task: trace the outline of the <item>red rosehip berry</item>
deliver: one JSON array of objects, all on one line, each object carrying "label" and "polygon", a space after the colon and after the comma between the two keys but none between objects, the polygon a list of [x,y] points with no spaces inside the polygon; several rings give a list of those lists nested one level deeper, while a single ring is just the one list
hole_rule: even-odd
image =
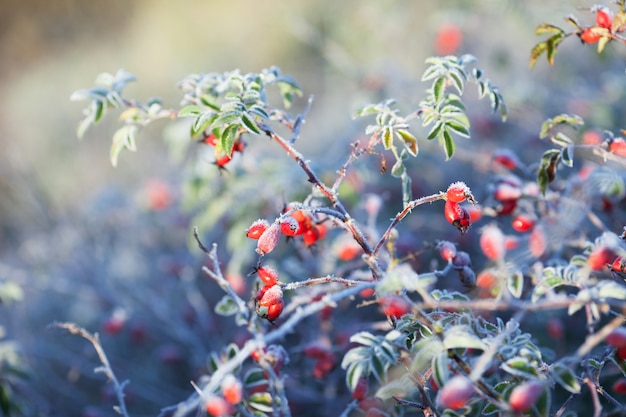
[{"label": "red rosehip berry", "polygon": [[341,245],[337,255],[339,259],[346,262],[355,259],[361,252],[362,254],[362,249],[360,245],[354,240],[350,240]]},{"label": "red rosehip berry", "polygon": [[480,272],[477,278],[476,282],[476,286],[485,289],[489,289],[494,288],[498,281],[492,270],[485,270]]},{"label": "red rosehip berry", "polygon": [[547,333],[552,340],[558,341],[562,340],[564,335],[564,329],[563,324],[561,320],[557,318],[550,318],[547,323]]},{"label": "red rosehip berry", "polygon": [[246,234],[248,238],[256,240],[259,239],[262,234],[266,231],[269,226],[268,221],[263,219],[259,219],[254,221],[251,226],[247,229]]},{"label": "red rosehip berry", "polygon": [[104,322],[102,326],[105,333],[112,335],[116,335],[120,333],[123,329],[125,325],[126,320],[123,318],[114,316],[109,318]]},{"label": "red rosehip berry", "polygon": [[624,157],[626,157],[626,142],[625,140],[621,138],[617,138],[612,141],[609,146],[609,151],[613,154],[617,156]]},{"label": "red rosehip berry", "polygon": [[257,246],[256,251],[259,255],[264,255],[274,250],[278,244],[280,237],[281,230],[278,223],[273,223],[262,233],[257,242]]},{"label": "red rosehip berry", "polygon": [[611,28],[613,20],[613,17],[609,9],[605,7],[597,7],[596,14],[595,18],[597,26],[607,29]]},{"label": "red rosehip berry", "polygon": [[228,374],[223,380],[221,384],[222,395],[227,402],[234,405],[238,404],[242,401],[243,395],[242,397],[243,388],[242,383],[235,377],[231,374]]},{"label": "red rosehip berry", "polygon": [[620,273],[626,273],[626,259],[621,256],[617,256],[611,264],[610,269],[615,272]]},{"label": "red rosehip berry", "polygon": [[298,234],[300,227],[298,222],[294,217],[288,216],[283,218],[280,222],[280,228],[282,233],[287,236],[295,236]]},{"label": "red rosehip berry", "polygon": [[462,233],[466,233],[470,225],[470,216],[468,211],[457,203],[449,200],[445,202],[444,210],[444,214],[449,223],[455,226]]},{"label": "red rosehip berry", "polygon": [[535,227],[532,231],[529,236],[529,249],[532,255],[537,258],[541,257],[547,249],[547,239],[544,231],[542,227]]},{"label": "red rosehip berry", "polygon": [[265,286],[260,288],[257,293],[256,298],[259,305],[266,306],[272,305],[277,303],[282,300],[283,294],[282,290],[279,285],[274,285],[272,286]]},{"label": "red rosehip berry", "polygon": [[611,332],[605,339],[606,343],[611,346],[619,349],[622,348],[626,348],[626,327],[618,327]]},{"label": "red rosehip berry", "polygon": [[231,160],[232,159],[230,155],[226,154],[216,158],[215,165],[217,165],[218,168],[222,169],[226,168],[225,167]]},{"label": "red rosehip berry", "polygon": [[516,209],[517,205],[517,200],[507,200],[499,203],[495,208],[496,211],[499,216],[505,216],[510,214]]},{"label": "red rosehip berry", "polygon": [[455,410],[457,410],[465,406],[473,394],[474,390],[473,384],[467,377],[461,376],[454,376],[444,384],[442,388],[438,391],[437,400],[438,404],[444,408]]},{"label": "red rosehip berry", "polygon": [[481,249],[487,258],[495,261],[504,259],[505,249],[505,237],[500,228],[496,224],[491,224],[482,228],[482,231],[479,242]]},{"label": "red rosehip berry", "polygon": [[273,286],[277,284],[278,280],[278,272],[274,269],[270,267],[262,267],[257,268],[256,272],[259,276],[259,279],[267,286]]},{"label": "red rosehip berry", "polygon": [[368,410],[373,409],[378,409],[383,408],[383,402],[380,398],[376,397],[367,397],[358,402],[359,406],[360,409],[367,412]]},{"label": "red rosehip berry", "polygon": [[235,141],[233,145],[233,151],[243,153],[243,150],[244,152],[246,146],[246,142],[242,140],[240,135]]},{"label": "red rosehip berry", "polygon": [[437,244],[437,248],[442,259],[448,262],[452,262],[453,258],[457,255],[457,249],[455,245],[451,242],[447,241],[442,241]]},{"label": "red rosehip berry", "polygon": [[470,224],[473,224],[479,221],[482,217],[482,211],[481,207],[473,204],[466,208],[470,216]]},{"label": "red rosehip berry", "polygon": [[217,396],[213,396],[208,399],[205,405],[205,409],[210,416],[217,417],[225,417],[230,415],[232,410],[232,406],[224,398]]},{"label": "red rosehip berry", "polygon": [[446,196],[447,200],[452,202],[459,203],[464,201],[467,197],[472,196],[469,187],[463,182],[459,181],[451,184],[448,188],[446,192]]},{"label": "red rosehip berry", "polygon": [[535,223],[535,219],[527,215],[521,214],[515,217],[512,222],[512,228],[519,232],[525,232],[529,231],[534,227]]},{"label": "red rosehip berry", "polygon": [[320,238],[318,230],[314,227],[310,227],[305,230],[303,234],[303,240],[306,246],[311,246],[315,244]]},{"label": "red rosehip berry", "polygon": [[282,290],[279,285],[275,285],[271,286],[266,286],[259,289],[256,296],[257,304],[256,309],[257,315],[270,321],[276,320],[282,312],[284,307],[283,294]]},{"label": "red rosehip berry", "polygon": [[511,150],[507,149],[501,149],[495,151],[492,155],[492,159],[498,164],[502,166],[507,169],[512,170],[519,166],[519,160],[515,154]]},{"label": "red rosehip berry", "polygon": [[352,398],[358,401],[362,400],[366,397],[369,390],[369,386],[368,381],[366,377],[361,377],[357,383],[352,394]]},{"label": "red rosehip berry", "polygon": [[616,380],[612,386],[612,389],[614,393],[619,394],[626,394],[626,378],[621,378],[617,380]]},{"label": "red rosehip berry", "polygon": [[167,183],[158,179],[153,179],[147,183],[145,190],[146,194],[148,207],[152,210],[156,211],[160,211],[164,210],[171,205],[173,198],[171,190]]},{"label": "red rosehip berry", "polygon": [[522,191],[520,186],[514,185],[504,182],[497,184],[494,194],[494,199],[501,202],[515,200],[519,199],[522,195]]},{"label": "red rosehip berry", "polygon": [[212,146],[216,146],[217,142],[217,138],[216,135],[212,134],[209,134],[202,139],[202,143],[208,144],[208,145]]},{"label": "red rosehip berry", "polygon": [[601,38],[602,36],[594,31],[592,28],[584,28],[583,31],[578,34],[579,37],[583,43],[591,44],[594,43],[598,42]]},{"label": "red rosehip berry", "polygon": [[448,23],[441,26],[437,32],[435,38],[435,50],[437,55],[450,55],[455,53],[461,45],[463,37],[461,31],[457,25],[450,23]]},{"label": "red rosehip berry", "polygon": [[600,271],[612,264],[617,256],[614,251],[608,248],[604,247],[596,247],[590,252],[587,262],[590,268],[595,271]]},{"label": "red rosehip berry", "polygon": [[543,383],[534,380],[525,382],[515,387],[511,392],[509,399],[509,403],[514,411],[519,412],[525,412],[531,409],[541,395],[544,389]]},{"label": "red rosehip berry", "polygon": [[315,359],[319,359],[325,357],[330,351],[328,347],[323,345],[319,343],[311,343],[304,347],[303,351],[303,355],[309,358]]},{"label": "red rosehip berry", "polygon": [[412,306],[410,302],[403,298],[399,296],[394,295],[390,295],[384,297],[379,300],[383,313],[388,316],[393,317],[397,319],[408,313],[412,311]]},{"label": "red rosehip berry", "polygon": [[320,379],[326,376],[335,367],[337,362],[335,356],[331,351],[324,356],[316,361],[313,368],[313,374],[315,378]]}]

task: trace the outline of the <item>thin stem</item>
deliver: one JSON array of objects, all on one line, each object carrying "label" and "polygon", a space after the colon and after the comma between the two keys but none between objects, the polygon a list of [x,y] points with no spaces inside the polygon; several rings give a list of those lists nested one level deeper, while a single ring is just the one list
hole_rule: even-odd
[{"label": "thin stem", "polygon": [[445,199],[446,194],[443,192],[439,192],[439,193],[419,198],[408,203],[408,204],[402,211],[397,214],[390,224],[385,232],[376,245],[371,253],[371,257],[376,257],[378,253],[387,240],[389,239],[392,232],[396,225],[405,217],[416,207],[425,203],[431,203],[435,201]]},{"label": "thin stem", "polygon": [[247,321],[250,315],[250,312],[245,301],[243,301],[233,289],[228,281],[222,275],[217,255],[217,245],[214,243],[210,252],[201,241],[198,234],[198,228],[194,226],[194,236],[201,250],[211,259],[213,270],[209,269],[206,265],[202,267],[202,271],[215,281],[235,302],[239,311]]},{"label": "thin stem", "polygon": [[54,323],[50,326],[67,330],[70,334],[76,334],[84,338],[92,344],[102,365],[94,370],[95,373],[102,372],[107,376],[113,385],[119,405],[113,408],[124,417],[129,417],[124,399],[125,395],[123,391],[128,381],[120,383],[117,378],[101,345],[98,333],[91,334],[86,330],[73,323],[66,322],[64,323]]},{"label": "thin stem", "polygon": [[365,281],[354,280],[328,275],[329,276],[314,278],[310,278],[306,280],[289,283],[282,286],[282,289],[287,291],[294,290],[298,288],[321,284],[334,283],[338,283],[348,287],[361,284]]}]

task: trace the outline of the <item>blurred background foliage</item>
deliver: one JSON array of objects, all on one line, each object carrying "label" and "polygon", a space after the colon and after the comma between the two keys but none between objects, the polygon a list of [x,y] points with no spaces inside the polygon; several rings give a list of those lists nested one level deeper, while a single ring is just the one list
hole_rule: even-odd
[{"label": "blurred background foliage", "polygon": [[[443,152],[424,152],[413,164],[431,177],[416,176],[414,185],[421,194],[437,192],[450,181],[466,177],[481,164],[472,160],[500,146],[520,150],[520,157],[537,158],[545,147],[536,137],[543,119],[569,111],[583,116],[590,127],[618,129],[623,112],[624,87],[623,62],[626,52],[621,45],[610,45],[601,57],[572,38],[563,45],[552,69],[542,60],[531,73],[528,68],[529,51],[538,40],[533,29],[543,21],[565,26],[562,17],[590,4],[581,1],[451,0],[437,2],[353,0],[303,0],[299,2],[227,0],[138,1],[6,0],[0,3],[0,271],[2,282],[17,282],[23,289],[22,302],[2,305],[1,315],[8,337],[17,341],[32,379],[21,394],[40,415],[54,415],[61,410],[86,413],[85,405],[106,400],[94,399],[93,390],[102,390],[102,381],[91,374],[93,355],[45,329],[53,320],[73,320],[93,328],[121,308],[140,325],[144,319],[162,330],[150,336],[155,346],[153,354],[167,362],[188,354],[191,345],[200,353],[216,346],[183,327],[171,328],[170,311],[180,311],[181,319],[212,333],[220,329],[211,316],[189,319],[204,308],[185,285],[196,275],[197,260],[188,253],[189,215],[176,210],[164,213],[146,210],[146,185],[155,178],[177,185],[185,170],[169,157],[163,138],[168,122],[159,122],[140,133],[138,154],[124,153],[116,170],[109,164],[108,151],[117,120],[112,115],[78,142],[75,131],[83,104],[68,101],[72,91],[91,86],[98,73],[122,68],[138,76],[125,95],[145,100],[155,94],[163,99],[165,107],[176,107],[181,97],[175,85],[189,73],[232,70],[255,72],[275,64],[294,77],[315,100],[297,147],[331,177],[347,153],[348,143],[358,137],[364,126],[351,120],[351,114],[360,104],[395,97],[402,109],[412,110],[424,96],[420,79],[426,57],[443,52],[470,53],[479,58],[479,66],[501,89],[510,110],[506,126],[490,115],[486,102],[469,107],[473,139],[458,141],[459,156],[445,164]],[[110,345],[113,355],[139,392],[140,411],[151,416],[161,407],[182,399],[189,393],[188,380],[197,370],[150,369],[143,344],[134,350]],[[453,51],[441,50],[436,37],[447,24],[461,31],[460,45]],[[279,164],[272,172],[282,188],[301,186],[302,175],[280,179]],[[362,174],[367,182],[378,182],[376,169]],[[257,218],[279,208],[270,206],[265,213],[246,213]],[[143,286],[152,295],[144,299],[139,295]],[[154,276],[167,277],[155,289]],[[132,366],[143,366],[143,374],[133,373]],[[274,156],[277,150],[268,148],[266,157]],[[581,20],[593,18],[580,10]],[[132,315],[143,308],[151,313]],[[294,110],[303,109],[305,99]]]}]

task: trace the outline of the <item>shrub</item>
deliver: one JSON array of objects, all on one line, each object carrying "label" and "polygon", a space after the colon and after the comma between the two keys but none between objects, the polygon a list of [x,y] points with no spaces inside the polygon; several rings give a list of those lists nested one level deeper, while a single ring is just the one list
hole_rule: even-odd
[{"label": "shrub", "polygon": [[[113,135],[109,161],[117,166],[123,150],[136,151],[142,128],[160,119],[170,119],[185,126],[185,136],[171,145],[187,157],[188,181],[183,185],[185,206],[193,216],[193,242],[207,258],[201,273],[213,281],[207,289],[190,288],[187,295],[196,313],[210,306],[215,313],[211,330],[221,330],[208,353],[196,344],[194,352],[209,359],[190,384],[189,395],[173,405],[163,405],[163,415],[350,415],[404,415],[413,412],[441,416],[519,413],[544,416],[580,410],[597,415],[624,409],[606,388],[617,372],[626,375],[625,354],[616,341],[623,331],[626,290],[621,259],[626,255],[626,233],[623,132],[605,131],[591,142],[581,116],[564,112],[550,115],[536,130],[546,149],[532,161],[516,149],[498,149],[487,155],[459,152],[457,140],[472,136],[465,95],[470,86],[505,123],[508,113],[501,90],[478,69],[475,56],[429,57],[421,81],[429,83],[417,108],[403,112],[404,104],[389,99],[357,108],[354,119],[365,120],[364,135],[345,145],[346,154],[340,165],[324,171],[300,152],[298,146],[313,99],[302,100],[303,87],[276,67],[249,74],[238,72],[192,74],[179,83],[182,94],[180,108],[170,109],[154,98],[144,103],[124,96],[124,88],[136,78],[125,70],[98,76],[95,87],[77,91],[71,98],[88,102],[77,131],[80,137],[111,112],[118,111],[122,126]],[[625,42],[626,13],[624,1],[618,2],[615,12],[596,5],[590,10],[596,22],[589,26],[567,17],[574,29],[569,33],[549,23],[538,26],[537,34],[550,36],[531,50],[531,67],[544,54],[552,65],[559,45],[572,34],[603,51],[609,42]],[[125,394],[130,384],[119,382],[97,335],[68,322],[56,325],[80,335],[95,346],[103,371],[112,382],[119,413],[129,415]],[[426,192],[428,175],[440,166],[454,167],[458,152],[477,169],[473,173]],[[153,183],[149,192],[152,210],[160,213],[175,201],[162,184]],[[102,329],[118,336],[126,324],[125,314],[113,314]],[[161,360],[180,365],[186,354],[170,346],[161,352]],[[421,161],[433,143],[439,144],[444,159],[433,165]],[[567,337],[567,346],[556,346],[544,333],[556,338]],[[385,201],[380,190],[389,191]]]}]

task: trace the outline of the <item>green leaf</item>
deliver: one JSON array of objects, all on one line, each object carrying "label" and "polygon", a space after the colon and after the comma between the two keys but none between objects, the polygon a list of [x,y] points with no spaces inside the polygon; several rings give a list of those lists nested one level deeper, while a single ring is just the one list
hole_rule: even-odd
[{"label": "green leaf", "polygon": [[93,101],[92,104],[92,111],[94,115],[93,120],[94,124],[100,121],[104,115],[104,111],[105,107],[103,102],[99,101]]},{"label": "green leaf", "polygon": [[260,393],[255,393],[250,396],[248,403],[251,407],[259,411],[266,413],[270,413],[274,410],[274,406],[272,397],[270,393],[266,392]]},{"label": "green leaf", "polygon": [[100,101],[104,102],[110,90],[106,88],[100,87],[96,87],[89,89],[84,89],[75,91],[70,97],[70,101],[74,101],[91,100]]},{"label": "green leaf", "polygon": [[542,156],[538,174],[538,184],[542,193],[544,196],[548,184],[552,182],[555,178],[556,174],[556,166],[561,153],[560,154],[560,150],[552,149],[545,152]]},{"label": "green leaf", "polygon": [[246,372],[243,379],[244,386],[247,388],[250,388],[263,385],[267,383],[267,379],[264,374],[264,372],[260,367],[255,367]]},{"label": "green leaf", "polygon": [[363,331],[355,334],[350,337],[350,342],[360,344],[366,346],[370,346],[374,345],[378,343],[378,338],[370,333],[368,332]]},{"label": "green leaf", "polygon": [[237,134],[240,126],[237,124],[233,124],[224,128],[219,139],[220,139],[220,145],[226,154],[232,155],[234,144],[237,138]]},{"label": "green leaf", "polygon": [[549,64],[553,66],[558,45],[560,44],[564,37],[564,34],[558,33],[547,40],[546,56]]},{"label": "green leaf", "polygon": [[249,132],[256,134],[260,134],[261,132],[257,125],[247,112],[245,112],[241,114],[241,119],[244,126]]},{"label": "green leaf", "polygon": [[407,150],[412,156],[416,156],[419,151],[417,140],[408,130],[402,129],[398,129],[394,132],[397,133],[401,139],[404,143]]},{"label": "green leaf", "polygon": [[537,369],[537,365],[535,363],[531,363],[526,357],[517,356],[512,358],[501,364],[501,368],[505,371],[512,375],[521,377],[526,378],[536,378],[538,373]]},{"label": "green leaf", "polygon": [[486,346],[485,346],[484,342],[473,333],[468,326],[462,325],[458,325],[450,327],[446,330],[443,342],[444,349],[471,348],[480,350],[484,350]]},{"label": "green leaf", "polygon": [[230,316],[236,314],[238,311],[238,307],[234,300],[229,295],[225,295],[219,300],[214,309],[216,313],[222,316]]},{"label": "green leaf", "polygon": [[394,164],[392,167],[391,171],[391,175],[397,178],[401,178],[400,177],[405,174],[406,170],[402,159],[398,159]]},{"label": "green leaf", "polygon": [[360,379],[364,372],[365,368],[364,366],[358,363],[354,363],[353,365],[349,367],[348,371],[346,373],[346,384],[348,388],[353,393]]},{"label": "green leaf", "polygon": [[464,82],[462,77],[457,73],[453,71],[452,70],[449,74],[450,78],[458,93],[458,94],[462,94],[464,89]]},{"label": "green leaf", "polygon": [[560,28],[550,24],[543,23],[536,28],[535,33],[537,35],[547,34],[551,34],[564,33],[564,31]]},{"label": "green leaf", "polygon": [[443,135],[444,145],[446,156],[446,160],[448,160],[454,155],[455,149],[455,143],[449,131],[445,128],[443,130]]},{"label": "green leaf", "polygon": [[515,297],[519,299],[522,295],[523,288],[524,284],[524,278],[523,274],[518,271],[508,276],[507,281],[507,287],[510,293]]},{"label": "green leaf", "polygon": [[572,369],[559,363],[555,363],[550,369],[550,371],[555,381],[565,389],[571,393],[576,394],[580,392],[581,386],[574,373]]},{"label": "green leaf", "polygon": [[205,111],[198,115],[192,124],[191,129],[191,136],[195,137],[204,132],[208,127],[217,117],[217,113],[211,110]]},{"label": "green leaf", "polygon": [[602,36],[598,42],[598,44],[597,49],[598,53],[602,53],[604,49],[608,43],[612,38],[609,33],[606,35]]},{"label": "green leaf", "polygon": [[446,78],[444,77],[439,77],[441,78],[437,78],[433,85],[433,93],[434,103],[438,103],[442,100],[444,95],[445,89]]},{"label": "green leaf", "polygon": [[431,368],[432,370],[432,377],[437,385],[437,386],[442,387],[448,379],[450,374],[449,367],[449,357],[447,351],[444,351],[433,357]]},{"label": "green leaf", "polygon": [[537,61],[541,56],[547,50],[548,46],[547,42],[543,41],[535,45],[531,50],[529,62],[529,66],[531,70],[535,65]]},{"label": "green leaf", "polygon": [[431,129],[428,134],[427,137],[428,140],[431,140],[439,136],[444,126],[444,122],[440,120],[435,123],[435,124]]},{"label": "green leaf", "polygon": [[201,109],[198,106],[194,105],[189,105],[182,108],[178,111],[178,117],[195,116],[199,115],[201,113]]},{"label": "green leaf", "polygon": [[574,149],[574,145],[570,145],[562,149],[561,155],[561,159],[564,165],[565,165],[571,168],[573,167]]},{"label": "green leaf", "polygon": [[110,159],[111,163],[114,167],[117,166],[118,158],[120,153],[123,149],[127,149],[131,151],[136,151],[136,135],[138,131],[138,126],[134,125],[126,125],[121,128],[117,130],[113,137],[113,142],[110,151]]},{"label": "green leaf", "polygon": [[450,129],[455,133],[460,136],[468,138],[470,137],[470,133],[468,128],[464,125],[461,123],[455,120],[448,120],[446,123],[446,127]]},{"label": "green leaf", "polygon": [[391,149],[392,145],[393,133],[393,129],[389,127],[387,127],[383,129],[382,136],[382,142],[385,149],[387,150]]},{"label": "green leaf", "polygon": [[93,125],[93,114],[89,115],[79,122],[77,129],[77,136],[80,140],[81,139],[83,138],[85,133],[88,129],[90,127]]},{"label": "green leaf", "polygon": [[4,416],[11,416],[11,410],[12,406],[11,402],[10,393],[11,390],[7,383],[0,384],[0,411],[1,409]]}]

